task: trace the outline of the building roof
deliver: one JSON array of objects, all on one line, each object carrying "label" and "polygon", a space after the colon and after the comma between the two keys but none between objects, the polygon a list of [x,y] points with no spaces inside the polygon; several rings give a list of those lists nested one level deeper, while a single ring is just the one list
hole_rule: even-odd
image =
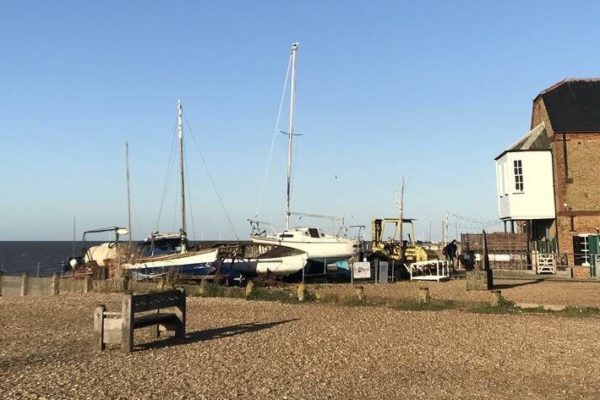
[{"label": "building roof", "polygon": [[509,152],[528,151],[550,151],[550,141],[544,123],[542,122],[528,132],[521,138],[511,146],[495,158],[496,161]]},{"label": "building roof", "polygon": [[555,132],[600,132],[600,79],[566,79],[541,92],[536,98],[541,96],[548,112],[552,127]]}]

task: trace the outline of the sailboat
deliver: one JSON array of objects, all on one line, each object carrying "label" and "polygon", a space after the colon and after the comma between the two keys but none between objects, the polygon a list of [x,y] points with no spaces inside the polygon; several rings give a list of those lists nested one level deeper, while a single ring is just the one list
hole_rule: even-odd
[{"label": "sailboat", "polygon": [[214,265],[218,255],[218,248],[190,248],[187,238],[186,223],[185,189],[184,168],[183,125],[183,109],[181,100],[179,100],[177,110],[177,130],[179,142],[180,187],[181,193],[180,202],[181,226],[179,232],[167,233],[154,232],[145,240],[141,244],[141,250],[139,255],[133,258],[131,262],[123,265],[124,269],[134,272],[138,278],[152,277],[163,274],[170,270],[184,274],[205,275],[214,273],[216,269]]},{"label": "sailboat", "polygon": [[260,221],[250,219],[252,230],[250,237],[253,243],[285,246],[306,252],[308,260],[314,261],[326,264],[351,258],[357,251],[359,244],[357,240],[347,238],[340,233],[336,236],[327,234],[315,227],[290,227],[290,219],[291,215],[305,215],[298,213],[292,212],[290,207],[291,199],[292,157],[294,130],[294,125],[296,90],[296,56],[299,44],[294,42],[291,47],[291,75],[288,135],[288,150],[286,192],[286,207],[285,230],[281,232],[268,233],[260,228]]}]

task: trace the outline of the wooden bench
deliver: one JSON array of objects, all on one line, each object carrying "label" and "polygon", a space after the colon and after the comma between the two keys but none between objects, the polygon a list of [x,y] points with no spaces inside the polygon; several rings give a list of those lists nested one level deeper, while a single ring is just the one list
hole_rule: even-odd
[{"label": "wooden bench", "polygon": [[[155,293],[126,295],[123,300],[121,313],[115,312],[107,312],[105,305],[97,305],[94,316],[94,341],[96,350],[100,351],[104,350],[106,344],[121,344],[122,351],[129,353],[133,351],[134,335],[135,329],[151,326],[156,326],[156,335],[158,339],[161,330],[175,332],[175,338],[185,338],[186,312],[186,298],[184,289],[176,289]],[[163,312],[165,308],[173,309],[168,312]]]}]

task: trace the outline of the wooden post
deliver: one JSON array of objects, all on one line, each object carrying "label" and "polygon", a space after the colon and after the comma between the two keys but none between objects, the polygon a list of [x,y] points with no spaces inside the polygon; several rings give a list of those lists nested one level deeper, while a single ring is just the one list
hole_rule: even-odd
[{"label": "wooden post", "polygon": [[253,281],[249,281],[246,286],[245,291],[245,297],[248,298],[251,296],[254,288],[254,283]]},{"label": "wooden post", "polygon": [[21,296],[27,296],[29,293],[29,277],[28,273],[24,273],[22,274],[21,291]]},{"label": "wooden post", "polygon": [[418,298],[418,303],[422,303],[426,304],[429,303],[430,299],[429,288],[427,287],[419,287]]},{"label": "wooden post", "polygon": [[60,292],[59,285],[60,279],[57,273],[54,273],[52,276],[51,281],[51,285],[52,295],[58,295]]},{"label": "wooden post", "polygon": [[90,275],[86,275],[84,281],[84,287],[83,289],[84,293],[88,293],[92,291],[92,276]]},{"label": "wooden post", "polygon": [[322,288],[316,288],[314,293],[315,295],[315,299],[318,301],[322,301],[324,298],[324,293]]},{"label": "wooden post", "polygon": [[126,271],[123,276],[122,281],[123,291],[125,292],[129,291],[130,284],[129,283],[129,277]]},{"label": "wooden post", "polygon": [[162,290],[164,290],[165,286],[165,278],[166,277],[162,276],[157,280],[157,289]]},{"label": "wooden post", "polygon": [[133,315],[134,311],[132,305],[132,295],[125,295],[122,302],[122,331],[121,348],[123,352],[127,353],[131,353],[133,349],[134,336],[133,323]]},{"label": "wooden post", "polygon": [[502,295],[501,294],[501,290],[492,290],[492,294],[491,305],[493,307],[499,307],[502,305],[503,301]]},{"label": "wooden post", "polygon": [[3,278],[3,273],[4,272],[0,271],[0,297],[2,296],[2,292],[3,288],[2,290]]},{"label": "wooden post", "polygon": [[297,291],[297,296],[299,301],[303,301],[305,300],[306,288],[304,283],[300,283],[298,286]]},{"label": "wooden post", "polygon": [[98,305],[95,310],[94,317],[94,349],[97,351],[103,351],[105,347],[104,342],[104,313],[106,309],[105,305]]},{"label": "wooden post", "polygon": [[366,298],[363,286],[358,286],[354,288],[359,301],[361,301],[361,302],[366,300]]},{"label": "wooden post", "polygon": [[200,284],[198,290],[198,295],[203,296],[207,296],[209,291],[208,290],[208,283],[206,279],[202,279],[200,282]]}]

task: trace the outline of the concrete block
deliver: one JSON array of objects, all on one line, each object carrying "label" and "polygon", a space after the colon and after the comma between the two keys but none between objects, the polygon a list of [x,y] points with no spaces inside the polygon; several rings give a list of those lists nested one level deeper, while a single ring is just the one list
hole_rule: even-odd
[{"label": "concrete block", "polygon": [[491,270],[484,270],[480,271],[470,271],[466,272],[466,290],[490,290],[493,286],[493,275]]}]

